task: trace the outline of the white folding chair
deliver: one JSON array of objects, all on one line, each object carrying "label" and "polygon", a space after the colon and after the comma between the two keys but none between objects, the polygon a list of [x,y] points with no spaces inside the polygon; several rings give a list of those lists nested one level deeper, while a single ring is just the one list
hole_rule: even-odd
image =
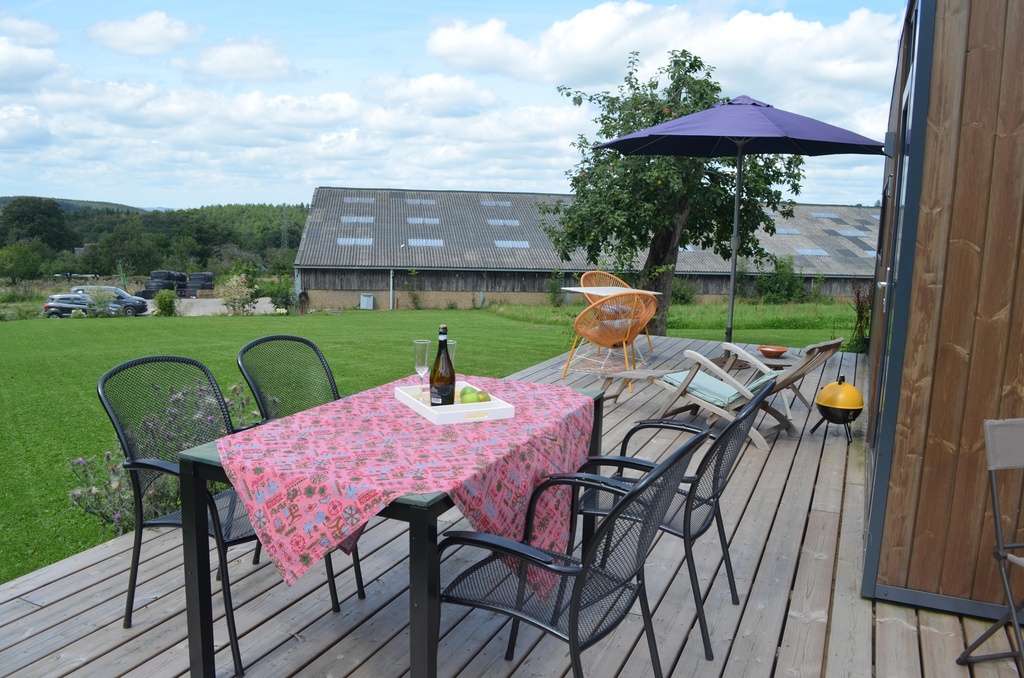
[{"label": "white folding chair", "polygon": [[[1013,658],[1019,674],[1024,675],[1024,662],[1021,650],[1023,646],[1020,617],[1024,607],[1024,600],[1017,601],[1011,589],[1009,566],[1024,568],[1024,557],[1015,555],[1011,551],[1024,549],[1024,543],[1005,543],[1002,526],[1003,511],[1000,504],[997,477],[998,472],[1024,470],[1024,419],[1008,419],[1004,420],[985,420],[984,425],[993,513],[995,544],[993,554],[997,561],[1006,600],[1006,613],[963,651],[956,661],[961,666],[983,661]],[[1008,624],[1012,625],[1015,648],[1008,651],[972,656],[973,652],[992,636]]]}]

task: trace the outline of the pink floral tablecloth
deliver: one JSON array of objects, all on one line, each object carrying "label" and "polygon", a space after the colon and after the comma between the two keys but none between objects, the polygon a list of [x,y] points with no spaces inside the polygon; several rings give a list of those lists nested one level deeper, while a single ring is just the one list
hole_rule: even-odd
[{"label": "pink floral tablecloth", "polygon": [[[567,387],[470,376],[464,379],[515,406],[515,418],[436,426],[394,398],[394,386],[417,383],[415,377],[385,385],[223,438],[217,444],[225,471],[247,509],[260,540],[284,580],[290,585],[337,545],[350,550],[368,520],[394,499],[405,494],[449,493],[465,517],[478,530],[520,539],[530,491],[548,474],[576,470],[588,454],[593,421],[593,399]],[[563,550],[569,534],[563,495],[549,493],[540,504],[532,544]]]}]

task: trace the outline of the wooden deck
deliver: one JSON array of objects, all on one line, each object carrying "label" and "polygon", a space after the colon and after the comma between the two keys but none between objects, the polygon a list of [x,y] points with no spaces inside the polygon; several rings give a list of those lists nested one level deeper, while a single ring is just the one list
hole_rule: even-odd
[{"label": "wooden deck", "polygon": [[[982,621],[864,600],[859,597],[865,504],[865,465],[861,431],[849,446],[842,428],[831,425],[809,433],[819,417],[797,402],[793,413],[802,436],[777,435],[766,453],[748,444],[722,502],[741,602],[732,606],[717,540],[709,534],[697,543],[696,554],[716,660],[704,658],[680,539],[661,534],[649,558],[647,579],[663,666],[670,676],[972,676],[953,662],[965,644],[986,626]],[[133,629],[121,628],[131,544],[124,536],[0,586],[0,676],[180,676],[188,673],[180,531],[149,531],[144,549]],[[246,556],[252,546],[238,548],[231,565],[232,585],[246,674],[249,678],[295,676],[362,676],[378,678],[408,675],[407,540],[402,522],[375,521],[360,542],[368,599],[356,599],[349,559],[335,555],[342,612],[331,614],[323,570],[317,567],[292,587],[285,586],[266,558],[254,567]],[[503,660],[507,629],[505,618],[444,606],[439,676],[565,676],[570,668],[564,645],[526,627],[513,662]],[[638,678],[652,674],[638,615],[583,655],[587,676]],[[632,422],[654,414],[667,393],[644,382],[605,407],[603,450],[614,453]],[[863,381],[863,356],[842,353],[804,381],[802,390],[812,402],[817,389],[842,374],[855,383]],[[717,343],[655,337],[653,367],[677,367],[687,347],[713,356]],[[632,453],[655,460],[679,441],[661,434],[638,441]],[[513,376],[537,382],[558,382],[564,355]],[[231,675],[222,614],[218,613],[219,675]],[[1017,675],[1010,662],[994,662],[974,668],[974,676]],[[572,372],[564,383],[582,387],[600,386],[600,375]],[[442,579],[462,567],[458,550],[442,566]],[[444,525],[467,527],[455,509],[445,516]]]}]

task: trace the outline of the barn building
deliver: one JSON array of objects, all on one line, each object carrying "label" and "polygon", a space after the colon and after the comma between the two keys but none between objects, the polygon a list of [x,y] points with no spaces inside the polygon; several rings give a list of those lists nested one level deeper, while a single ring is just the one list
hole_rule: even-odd
[{"label": "barn building", "polygon": [[[561,262],[544,232],[537,204],[571,200],[569,195],[319,187],[315,191],[295,263],[296,291],[306,293],[311,308],[468,308],[493,303],[547,303],[551,287],[571,286],[580,272],[594,268],[580,254]],[[853,282],[872,280],[878,235],[878,207],[797,205],[793,219],[778,219],[775,237],[761,233],[763,247],[778,257],[792,257],[795,271],[804,276],[807,287],[818,281],[826,295],[848,296]],[[728,294],[729,262],[711,252],[680,249],[676,274],[693,280],[700,295]]]}]

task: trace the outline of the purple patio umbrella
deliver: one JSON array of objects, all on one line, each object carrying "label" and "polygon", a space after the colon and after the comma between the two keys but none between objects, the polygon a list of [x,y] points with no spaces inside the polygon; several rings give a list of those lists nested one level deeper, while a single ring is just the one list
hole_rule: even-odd
[{"label": "purple patio umbrella", "polygon": [[847,130],[808,117],[785,111],[746,96],[740,96],[730,101],[716,104],[711,108],[631,133],[595,147],[615,149],[627,155],[670,155],[692,157],[736,157],[737,163],[728,319],[725,341],[732,341],[734,298],[738,248],[741,195],[743,183],[743,159],[745,154],[790,154],[814,156],[836,154],[882,154],[882,144]]}]

